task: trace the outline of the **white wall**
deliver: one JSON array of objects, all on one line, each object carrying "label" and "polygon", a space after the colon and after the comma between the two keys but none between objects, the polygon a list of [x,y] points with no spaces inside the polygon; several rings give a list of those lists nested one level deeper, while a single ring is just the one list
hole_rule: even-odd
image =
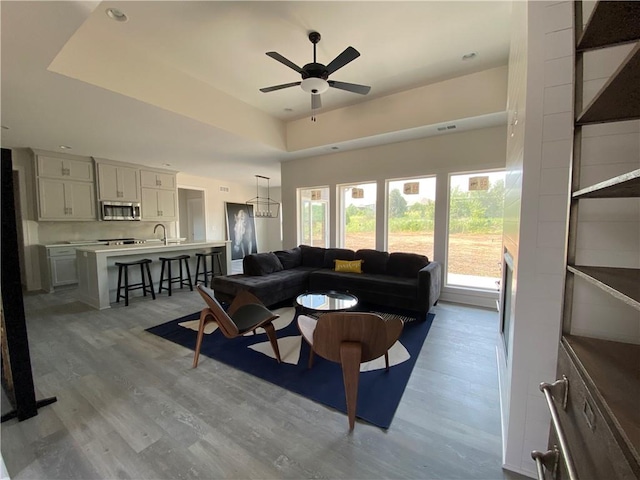
[{"label": "white wall", "polygon": [[539,382],[555,380],[558,344],[562,320],[566,228],[573,126],[573,19],[572,2],[514,2],[509,82],[509,109],[510,129],[507,146],[507,188],[505,210],[504,245],[514,259],[514,273],[510,348],[506,357],[501,340],[497,346],[500,379],[504,453],[503,462],[506,468],[535,477],[535,465],[530,455],[532,450],[546,450],[549,428],[549,414],[544,398],[538,388]]},{"label": "white wall", "polygon": [[[206,217],[206,240],[219,240],[227,238],[226,229],[225,202],[238,203],[244,203],[257,195],[255,185],[250,186],[204,177],[199,177],[179,172],[177,178],[178,187],[200,189],[204,190]],[[281,217],[274,219],[255,218],[257,247],[259,252],[270,251],[280,249],[282,245],[280,234],[280,225]],[[279,201],[279,189],[273,187],[269,193],[275,201]],[[228,192],[221,191],[219,187],[228,187]],[[261,189],[259,194],[263,197],[266,193]]]},{"label": "white wall", "polygon": [[[501,169],[505,168],[506,127],[492,127],[453,134],[449,134],[387,145],[282,163],[282,187],[284,248],[290,248],[298,245],[297,230],[297,189],[318,186],[328,186],[330,193],[330,246],[337,246],[337,233],[335,228],[337,215],[337,185],[346,183],[377,182],[377,218],[382,219],[386,216],[385,180],[410,177],[435,175],[437,180],[434,250],[434,260],[444,263],[446,252],[448,174],[480,170]],[[446,299],[495,307],[495,294],[462,295],[462,289],[446,288],[441,298]],[[376,233],[376,249],[385,250],[384,222],[377,222]]]}]

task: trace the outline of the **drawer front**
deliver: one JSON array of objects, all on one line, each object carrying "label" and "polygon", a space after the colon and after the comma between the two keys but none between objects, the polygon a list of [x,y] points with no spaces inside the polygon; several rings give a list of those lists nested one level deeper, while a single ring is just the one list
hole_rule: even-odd
[{"label": "drawer front", "polygon": [[[566,411],[562,409],[561,404],[556,400],[559,418],[564,431],[579,479],[584,480],[616,479],[633,480],[637,479],[616,440],[603,415],[564,346],[561,343],[558,361],[558,379],[565,375],[569,381]],[[563,459],[560,463],[560,474],[558,478],[568,478]],[[552,426],[550,438],[550,447],[558,444]]]},{"label": "drawer front", "polygon": [[72,247],[51,247],[46,250],[48,250],[48,254],[50,257],[65,256],[74,256],[75,258],[76,250],[76,249]]}]

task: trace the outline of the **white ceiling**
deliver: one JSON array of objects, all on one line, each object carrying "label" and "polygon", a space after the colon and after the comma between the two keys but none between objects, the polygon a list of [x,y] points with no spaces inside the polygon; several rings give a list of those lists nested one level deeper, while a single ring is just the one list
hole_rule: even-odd
[{"label": "white ceiling", "polygon": [[[256,173],[273,177],[272,185],[280,185],[279,161],[315,154],[316,150],[291,153],[238,133],[236,129],[174,112],[162,102],[142,101],[128,89],[136,80],[126,64],[132,54],[203,84],[217,95],[229,96],[237,106],[273,118],[278,124],[310,115],[310,97],[297,86],[265,94],[258,88],[301,80],[299,74],[264,54],[274,50],[300,66],[312,61],[313,48],[306,35],[314,29],[323,35],[317,50],[318,62],[327,64],[348,46],[356,48],[362,55],[329,77],[334,80],[370,85],[372,92],[365,96],[330,88],[322,97],[323,112],[508,63],[510,2],[455,1],[397,2],[219,1],[63,2],[4,2],[0,3],[2,26],[1,115],[3,147],[29,147],[60,152],[59,144],[72,146],[71,153],[171,168],[188,173],[250,183]],[[113,48],[108,66],[118,80],[107,83],[91,79],[91,57],[105,64],[99,52]],[[342,150],[426,135],[418,130],[372,139],[355,139],[340,146]],[[180,87],[169,76],[157,75],[147,88],[149,92],[168,97]],[[126,13],[130,21],[118,24],[104,13],[113,5]],[[463,54],[478,52],[476,59],[463,61]],[[78,44],[85,50],[85,57],[76,54]],[[483,126],[483,121],[475,121],[468,128]]]}]

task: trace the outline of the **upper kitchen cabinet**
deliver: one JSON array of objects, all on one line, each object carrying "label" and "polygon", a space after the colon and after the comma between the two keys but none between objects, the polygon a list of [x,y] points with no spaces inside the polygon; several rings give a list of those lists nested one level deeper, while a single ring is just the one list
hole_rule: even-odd
[{"label": "upper kitchen cabinet", "polygon": [[104,162],[96,159],[96,166],[98,186],[98,196],[99,200],[108,200],[140,202],[140,170],[135,167]]},{"label": "upper kitchen cabinet", "polygon": [[38,220],[53,221],[96,221],[96,204],[93,161],[89,158],[66,156],[50,156],[37,153],[36,162]]},{"label": "upper kitchen cabinet", "polygon": [[142,169],[140,172],[141,176],[141,186],[144,188],[153,188],[175,190],[176,188],[176,175],[172,172]]},{"label": "upper kitchen cabinet", "polygon": [[177,221],[177,189],[176,176],[175,172],[145,169],[140,169],[141,188],[141,194],[142,220],[168,221]]},{"label": "upper kitchen cabinet", "polygon": [[66,180],[94,182],[93,167],[91,160],[44,156],[37,154],[37,171],[39,177],[56,178]]}]

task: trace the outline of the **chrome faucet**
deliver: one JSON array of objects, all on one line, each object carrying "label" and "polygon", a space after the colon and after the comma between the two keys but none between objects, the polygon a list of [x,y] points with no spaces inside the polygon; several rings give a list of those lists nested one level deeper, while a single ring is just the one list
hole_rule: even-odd
[{"label": "chrome faucet", "polygon": [[162,227],[163,231],[163,237],[162,239],[164,243],[164,245],[168,245],[168,240],[166,234],[166,227],[162,224],[156,224],[153,232],[155,234],[158,227]]}]

